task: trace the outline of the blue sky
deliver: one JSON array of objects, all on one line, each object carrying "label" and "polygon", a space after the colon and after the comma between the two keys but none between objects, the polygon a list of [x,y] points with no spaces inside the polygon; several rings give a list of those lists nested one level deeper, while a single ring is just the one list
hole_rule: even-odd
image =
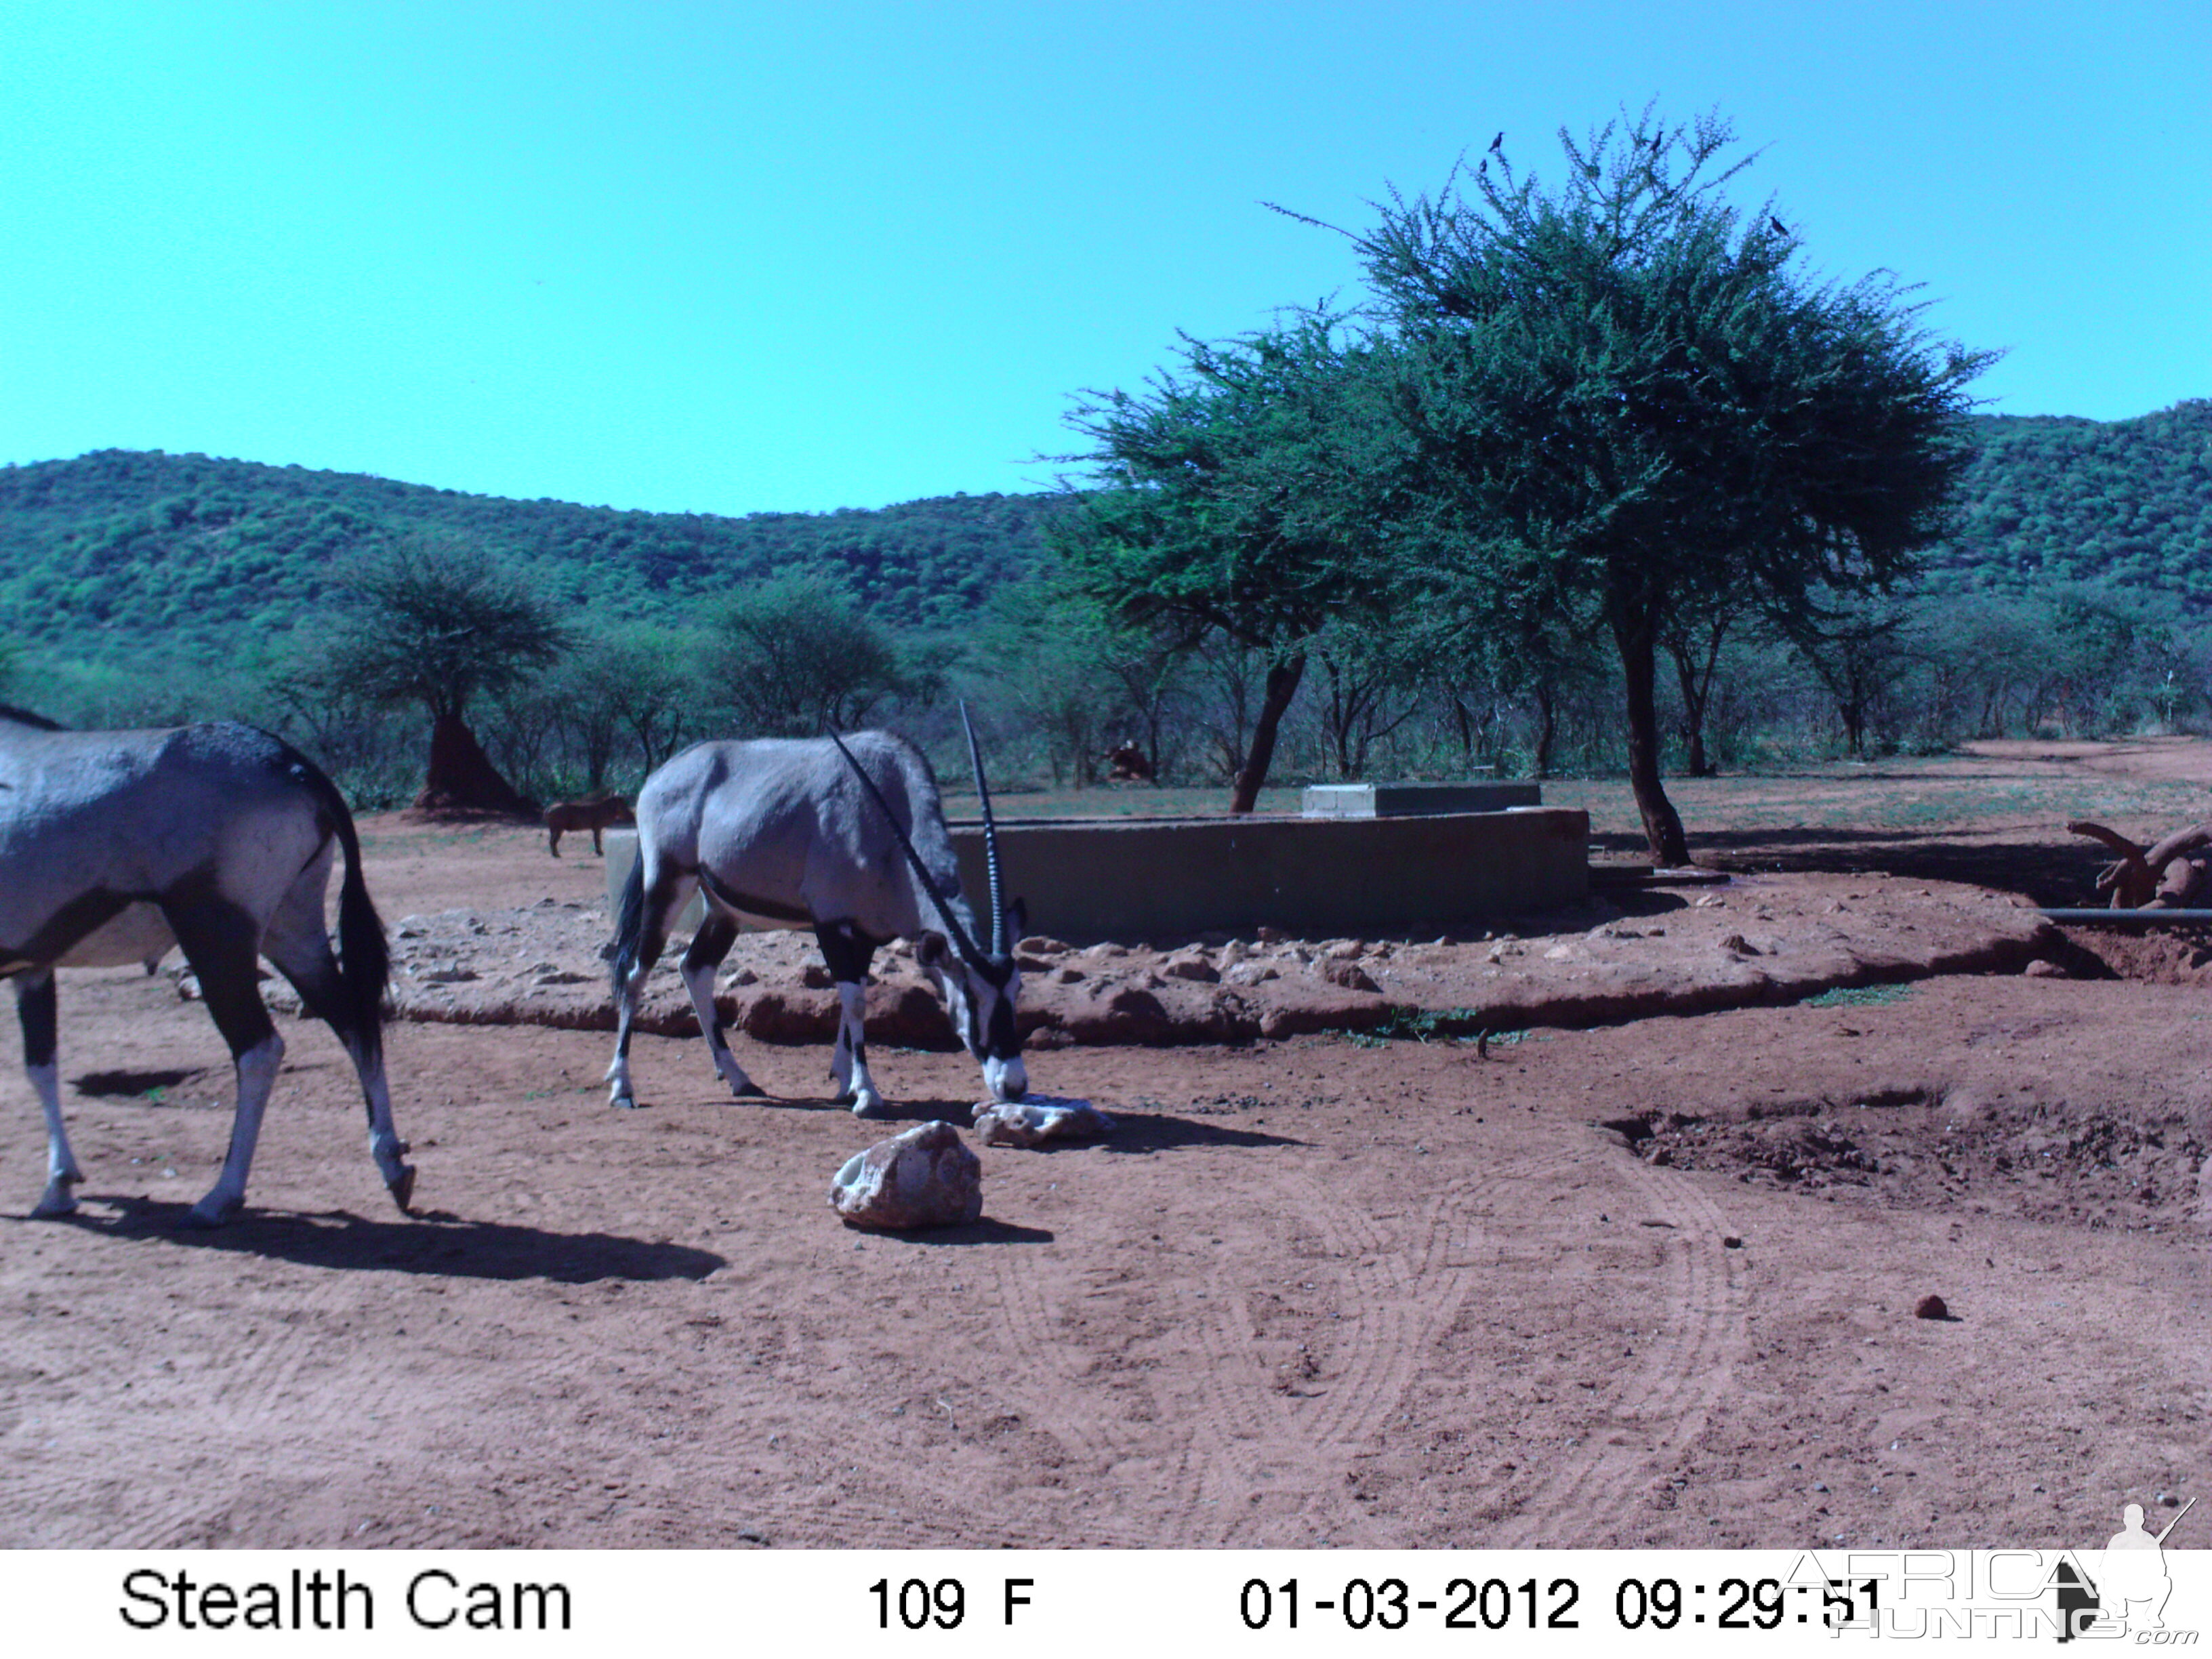
[{"label": "blue sky", "polygon": [[1582,129],[1655,97],[1672,118],[1718,106],[1762,156],[1744,182],[1803,235],[1810,274],[1850,279],[1881,266],[1923,288],[1938,332],[2008,355],[1977,386],[1995,410],[2122,418],[2212,393],[2212,6],[1771,3],[955,4],[0,3],[0,464],[143,447],[377,474],[474,492],[672,511],[811,510],[1049,485],[1071,392],[1136,383],[1170,358],[1178,329],[1216,337],[1262,325],[1274,307],[1356,294],[1358,269],[1342,240],[1267,211],[1266,199],[1354,228],[1387,186],[1432,191],[1460,151],[1504,129],[1516,161],[1556,177],[1558,127]]}]

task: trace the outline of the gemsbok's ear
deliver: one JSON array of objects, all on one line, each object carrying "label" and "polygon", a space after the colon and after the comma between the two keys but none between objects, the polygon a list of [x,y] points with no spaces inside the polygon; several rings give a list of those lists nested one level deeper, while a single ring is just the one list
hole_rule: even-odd
[{"label": "gemsbok's ear", "polygon": [[1017,945],[1029,932],[1025,900],[1018,897],[1007,911],[1007,931],[1009,940]]},{"label": "gemsbok's ear", "polygon": [[924,932],[915,940],[915,951],[917,960],[925,969],[936,969],[944,967],[948,957],[948,941],[943,934],[933,932]]}]

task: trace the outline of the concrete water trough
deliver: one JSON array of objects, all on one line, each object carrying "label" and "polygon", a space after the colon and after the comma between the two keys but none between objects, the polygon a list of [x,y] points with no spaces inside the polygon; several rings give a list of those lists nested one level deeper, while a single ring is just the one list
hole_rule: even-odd
[{"label": "concrete water trough", "polygon": [[[1007,896],[1025,900],[1030,932],[1071,940],[1164,940],[1213,932],[1249,935],[1263,925],[1297,937],[1324,938],[1447,927],[1578,905],[1589,895],[1588,813],[1580,809],[1518,805],[1489,811],[1426,811],[1407,817],[1279,817],[999,820]],[[988,890],[980,822],[951,824],[964,893],[975,902]],[[611,904],[636,855],[635,833],[615,831],[605,837]],[[696,900],[675,925],[679,933],[696,930],[701,913]]]}]

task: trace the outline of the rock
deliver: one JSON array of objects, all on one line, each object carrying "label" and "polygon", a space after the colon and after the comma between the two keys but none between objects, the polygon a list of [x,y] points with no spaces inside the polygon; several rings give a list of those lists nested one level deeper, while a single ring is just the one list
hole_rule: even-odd
[{"label": "rock", "polygon": [[981,1164],[951,1123],[934,1120],[880,1142],[849,1159],[834,1179],[829,1201],[848,1225],[897,1230],[969,1224],[981,1216]]},{"label": "rock", "polygon": [[1074,947],[1065,942],[1048,936],[1034,935],[1023,938],[1018,941],[1016,947],[1018,951],[1033,956],[1059,956],[1069,953]]},{"label": "rock", "polygon": [[1114,1131],[1114,1120],[1085,1101],[1049,1097],[1035,1097],[1020,1103],[980,1102],[973,1109],[973,1126],[983,1145],[1030,1147],[1048,1139],[1097,1139]]},{"label": "rock", "polygon": [[1761,953],[1739,933],[1729,933],[1718,941],[1717,948],[1723,952],[1737,957],[1757,957]]},{"label": "rock", "polygon": [[1914,1314],[1916,1317],[1923,1320],[1944,1321],[1950,1317],[1946,1303],[1941,1296],[1931,1294],[1923,1297],[1915,1304]]},{"label": "rock", "polygon": [[1169,1023],[1165,1007],[1150,990],[1135,986],[1125,985],[1112,990],[1106,995],[1105,1003],[1109,1011],[1142,1026],[1147,1030],[1165,1030]]},{"label": "rock", "polygon": [[2044,958],[2035,958],[2027,963],[2022,971],[2025,976],[2065,979],[2071,976],[2058,964]]},{"label": "rock", "polygon": [[1219,981],[1220,975],[1200,952],[1192,951],[1171,956],[1161,966],[1160,972],[1166,976],[1195,981],[1211,983]]},{"label": "rock", "polygon": [[1328,982],[1345,988],[1379,994],[1381,988],[1356,961],[1332,960],[1322,965],[1321,975]]}]

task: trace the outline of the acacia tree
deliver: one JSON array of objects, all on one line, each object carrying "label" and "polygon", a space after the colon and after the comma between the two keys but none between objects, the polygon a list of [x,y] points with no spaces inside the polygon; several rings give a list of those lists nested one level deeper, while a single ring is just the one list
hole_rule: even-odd
[{"label": "acacia tree", "polygon": [[1577,140],[1562,130],[1565,182],[1548,191],[1498,151],[1429,198],[1389,197],[1376,228],[1354,239],[1396,344],[1395,403],[1428,492],[1464,532],[1462,576],[1609,635],[1622,671],[1630,776],[1654,858],[1668,866],[1687,862],[1686,836],[1662,783],[1655,653],[1684,605],[1738,592],[1783,617],[1808,615],[1814,591],[1881,592],[1911,572],[1917,554],[1945,532],[1949,492],[1966,465],[1964,385],[1991,359],[1925,335],[1917,304],[1885,273],[1848,286],[1810,286],[1790,269],[1798,242],[1768,206],[1746,219],[1723,193],[1750,158],[1723,165],[1734,133],[1717,114],[1668,126],[1647,110]]},{"label": "acacia tree", "polygon": [[1069,422],[1096,446],[1074,459],[1091,465],[1093,488],[1078,496],[1049,532],[1071,580],[1129,623],[1164,629],[1190,647],[1215,633],[1259,653],[1266,664],[1263,695],[1232,790],[1231,812],[1250,812],[1269,769],[1282,717],[1298,689],[1314,636],[1334,617],[1382,608],[1391,588],[1389,434],[1370,368],[1376,348],[1342,337],[1336,318],[1313,313],[1284,327],[1218,344],[1184,339],[1182,373],[1157,374],[1144,392],[1085,393]]},{"label": "acacia tree", "polygon": [[990,602],[988,624],[972,635],[964,675],[977,701],[1007,711],[1020,726],[1041,733],[1055,784],[1068,777],[1079,788],[1096,783],[1107,750],[1121,741],[1136,741],[1147,757],[1156,782],[1163,774],[1166,733],[1184,693],[1184,649],[1172,635],[1125,623],[1110,607],[1057,580],[1043,580],[1005,587]]},{"label": "acacia tree", "polygon": [[711,696],[744,734],[798,737],[852,728],[887,698],[918,690],[920,679],[903,664],[890,635],[861,611],[841,586],[817,575],[802,574],[775,578],[726,601],[710,618],[703,674]]},{"label": "acacia tree", "polygon": [[332,638],[317,644],[309,677],[386,705],[416,703],[433,717],[429,764],[417,807],[480,811],[527,816],[532,809],[485,755],[466,721],[472,700],[504,692],[559,658],[568,640],[552,608],[517,575],[472,546],[418,538],[403,543],[356,564],[341,580],[350,603]]},{"label": "acacia tree", "polygon": [[654,623],[633,623],[599,629],[552,677],[548,690],[563,712],[564,733],[572,754],[583,761],[586,789],[596,794],[608,787],[608,775],[625,735],[635,745],[641,763],[641,780],[672,753],[688,726],[698,724],[702,698],[700,680],[690,665],[703,654],[700,639]]},{"label": "acacia tree", "polygon": [[1847,756],[1854,759],[1868,759],[1869,728],[1888,729],[1882,714],[1915,665],[1915,644],[1911,630],[1911,611],[1902,601],[1883,597],[1815,597],[1814,607],[1787,628],[1798,654],[1833,701]]}]

